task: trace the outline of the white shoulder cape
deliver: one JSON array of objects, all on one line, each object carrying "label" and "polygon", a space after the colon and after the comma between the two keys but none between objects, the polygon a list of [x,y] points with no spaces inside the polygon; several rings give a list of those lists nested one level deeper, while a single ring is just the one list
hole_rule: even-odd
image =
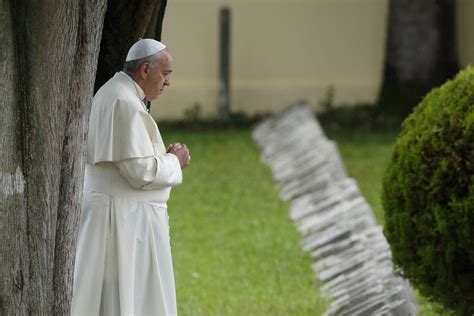
[{"label": "white shoulder cape", "polygon": [[122,72],[118,72],[97,92],[93,99],[89,123],[89,131],[87,145],[87,163],[92,164],[106,162],[119,161],[132,158],[150,157],[156,154],[165,154],[166,150],[157,126],[154,120],[146,111],[140,98],[140,93],[130,77]]}]

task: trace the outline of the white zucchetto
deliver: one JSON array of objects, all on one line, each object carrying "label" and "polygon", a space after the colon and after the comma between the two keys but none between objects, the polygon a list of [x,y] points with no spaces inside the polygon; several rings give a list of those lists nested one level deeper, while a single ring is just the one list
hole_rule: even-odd
[{"label": "white zucchetto", "polygon": [[146,38],[144,39],[140,39],[132,45],[128,52],[126,59],[126,62],[139,59],[153,55],[166,48],[166,45],[160,42],[153,39]]}]

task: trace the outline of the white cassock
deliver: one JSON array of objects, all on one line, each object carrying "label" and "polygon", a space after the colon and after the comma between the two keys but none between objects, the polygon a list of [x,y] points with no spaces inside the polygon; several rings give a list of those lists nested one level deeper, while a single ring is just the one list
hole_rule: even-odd
[{"label": "white cassock", "polygon": [[172,187],[182,183],[182,173],[179,161],[175,155],[167,153],[156,123],[146,111],[143,102],[145,92],[126,74],[120,71],[102,87],[94,97],[90,116],[83,203],[76,254],[72,308],[72,315],[177,315],[174,279],[170,247],[168,218],[166,204]]}]

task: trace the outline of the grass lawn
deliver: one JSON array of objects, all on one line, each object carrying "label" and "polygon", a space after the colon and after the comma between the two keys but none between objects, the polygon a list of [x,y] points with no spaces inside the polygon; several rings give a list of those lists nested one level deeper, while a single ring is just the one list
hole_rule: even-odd
[{"label": "grass lawn", "polygon": [[[259,161],[260,152],[251,139],[249,131],[182,132],[171,130],[163,132],[165,143],[180,141],[186,143],[191,151],[192,163],[185,171],[184,184],[173,190],[169,206],[172,243],[179,311],[183,315],[321,315],[327,305],[319,296],[309,257],[300,250],[298,234],[287,216],[290,204],[279,202],[278,189],[271,176],[270,170]],[[383,223],[383,212],[380,200],[382,175],[390,159],[396,133],[343,132],[328,133],[329,138],[336,140],[349,176],[358,180],[361,191],[373,208],[380,223]],[[446,314],[433,311],[434,307],[419,295],[420,315],[426,316]]]},{"label": "grass lawn", "polygon": [[327,306],[319,296],[313,273],[309,256],[300,250],[298,234],[288,218],[288,204],[280,202],[277,195],[278,189],[271,176],[270,170],[259,161],[259,151],[251,139],[249,131],[190,132],[162,131],[165,143],[180,141],[187,144],[191,151],[192,163],[184,172],[184,184],[173,190],[169,205],[172,248],[175,272],[179,313],[183,315],[321,315]]}]

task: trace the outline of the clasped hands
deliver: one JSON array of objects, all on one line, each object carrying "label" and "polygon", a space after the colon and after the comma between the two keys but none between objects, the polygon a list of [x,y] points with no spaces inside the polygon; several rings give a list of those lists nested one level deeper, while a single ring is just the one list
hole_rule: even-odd
[{"label": "clasped hands", "polygon": [[181,168],[184,168],[189,165],[191,158],[189,151],[185,144],[175,143],[169,145],[166,152],[169,153],[176,155],[180,163]]}]

